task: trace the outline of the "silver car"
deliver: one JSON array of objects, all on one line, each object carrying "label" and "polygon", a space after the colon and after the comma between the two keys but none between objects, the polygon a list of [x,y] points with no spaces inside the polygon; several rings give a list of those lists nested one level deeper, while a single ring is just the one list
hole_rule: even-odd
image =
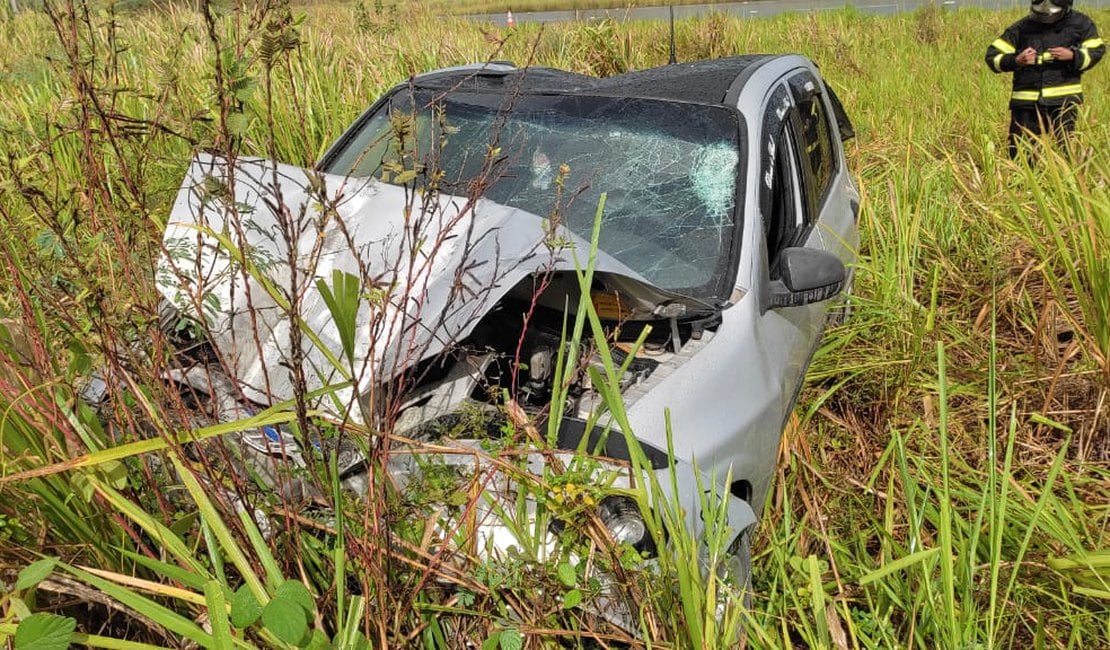
[{"label": "silver car", "polygon": [[[691,529],[702,525],[698,511],[708,485],[725,499],[732,549],[745,577],[750,563],[748,537],[774,473],[780,438],[826,323],[830,302],[849,287],[856,248],[859,195],[846,164],[842,141],[853,134],[844,110],[811,61],[799,55],[737,57],[672,65],[601,79],[558,70],[493,63],[418,74],[377,101],[309,171],[259,159],[196,158],[173,208],[159,271],[159,288],[176,313],[195,319],[208,354],[193,356],[172,379],[214,397],[227,421],[306,393],[314,411],[419,443],[436,442],[436,453],[473,473],[492,466],[488,441],[515,434],[537,450],[525,455],[530,472],[567,463],[577,449],[601,458],[597,473],[616,496],[596,500],[597,514],[618,541],[652,553],[657,541],[644,521],[643,504],[623,496],[633,459],[664,477],[672,473]],[[256,460],[277,457],[299,464],[329,441],[306,442],[277,426],[239,433],[236,442]],[[354,491],[366,491],[365,442],[341,444],[343,481]],[[390,470],[403,483],[421,472],[426,452],[391,456]],[[504,509],[483,509],[483,543],[513,545],[498,521]],[[575,339],[572,325],[587,304],[598,318]],[[219,358],[219,381],[212,381],[211,359]],[[605,384],[620,388],[620,408]],[[512,492],[489,480],[486,491]]]}]

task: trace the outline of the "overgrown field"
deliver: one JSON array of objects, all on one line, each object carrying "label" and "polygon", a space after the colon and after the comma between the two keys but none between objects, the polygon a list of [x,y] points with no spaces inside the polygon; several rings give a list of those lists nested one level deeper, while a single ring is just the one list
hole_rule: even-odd
[{"label": "overgrown field", "polygon": [[[1086,100],[1071,161],[1048,151],[1030,168],[1007,160],[1004,139],[1009,79],[989,72],[982,53],[1018,14],[928,9],[897,17],[872,17],[849,11],[745,21],[719,14],[675,26],[679,60],[761,52],[800,52],[816,60],[852,116],[858,134],[848,155],[863,195],[862,248],[850,321],[828,333],[781,449],[781,469],[753,543],[755,562],[750,616],[713,602],[721,592],[674,560],[662,561],[663,576],[641,581],[628,571],[624,588],[638,600],[645,639],[627,637],[583,607],[598,590],[578,558],[538,567],[519,557],[501,566],[474,562],[461,571],[420,545],[431,533],[413,523],[424,505],[383,493],[362,504],[326,491],[329,518],[309,517],[289,502],[262,504],[269,517],[222,509],[176,432],[191,407],[158,387],[169,345],[157,322],[154,268],[166,215],[191,156],[200,149],[261,156],[307,167],[380,93],[417,71],[503,58],[604,76],[666,63],[668,28],[660,22],[501,27],[360,5],[315,5],[292,14],[280,6],[114,14],[98,5],[71,4],[0,19],[0,314],[4,324],[0,376],[0,582],[0,640],[23,625],[24,638],[61,638],[103,647],[206,645],[352,647],[734,647],[739,630],[751,648],[1106,648],[1110,642],[1110,63],[1085,75]],[[107,368],[130,384],[107,417],[82,404],[76,392],[94,368]],[[580,557],[628,568],[588,540]],[[426,499],[467,499],[442,485],[426,485]],[[560,505],[587,498],[565,481],[557,491]],[[258,415],[256,425],[288,418],[279,410]],[[1095,21],[1110,31],[1110,12],[1092,12]]]},{"label": "overgrown field", "polygon": [[[447,0],[423,0],[422,5],[433,11],[458,15],[501,14],[509,10],[516,12],[531,12],[564,11],[603,9],[623,10],[630,7],[659,6],[658,2],[647,1],[593,0],[525,0],[509,3],[487,0],[466,0],[454,2]],[[680,0],[672,5],[705,4],[692,0]]]}]

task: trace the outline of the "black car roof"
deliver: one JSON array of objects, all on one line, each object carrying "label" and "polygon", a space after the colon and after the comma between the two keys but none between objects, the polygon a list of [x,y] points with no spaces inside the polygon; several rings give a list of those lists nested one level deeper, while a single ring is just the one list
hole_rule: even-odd
[{"label": "black car roof", "polygon": [[545,94],[587,94],[600,96],[645,98],[711,104],[724,104],[727,96],[737,94],[746,72],[774,57],[764,55],[747,55],[675,64],[602,78],[545,67],[470,69],[461,69],[430,73],[413,78],[412,83],[416,88],[458,92]]}]

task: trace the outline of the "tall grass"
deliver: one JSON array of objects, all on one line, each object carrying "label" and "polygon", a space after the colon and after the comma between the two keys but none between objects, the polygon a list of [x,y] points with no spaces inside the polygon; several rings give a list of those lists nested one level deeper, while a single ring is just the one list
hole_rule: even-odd
[{"label": "tall grass", "polygon": [[1110,388],[1110,252],[1105,244],[1110,234],[1110,192],[1106,187],[1110,164],[1103,150],[1092,151],[1088,159],[1073,164],[1057,150],[1043,151],[1034,165],[1020,167],[1017,174],[1024,182],[1009,189],[1010,206],[1000,216],[1003,223],[1019,233],[1043,265],[1042,275],[1072,328],[1077,334]]},{"label": "tall grass", "polygon": [[[217,17],[178,7],[129,15],[63,2],[49,16],[26,12],[0,23],[0,154],[0,203],[4,328],[0,399],[0,561],[13,570],[0,603],[0,635],[11,634],[43,604],[76,597],[116,625],[72,638],[97,647],[127,647],[110,638],[126,634],[154,645],[295,644],[322,634],[330,645],[461,647],[462,638],[504,648],[594,641],[639,644],[570,607],[551,613],[529,596],[590,591],[583,563],[531,573],[522,562],[459,575],[422,543],[427,530],[383,493],[370,504],[346,503],[334,492],[335,521],[301,517],[292,503],[258,504],[281,516],[264,535],[252,510],[230,510],[182,446],[190,406],[158,389],[170,344],[157,326],[152,265],[168,208],[193,150],[202,148],[307,165],[382,91],[424,68],[503,58],[604,75],[666,63],[666,26],[658,23],[525,24],[512,31],[414,12],[324,4],[308,6],[303,22],[280,6]],[[1084,78],[1088,98],[1071,163],[1048,154],[1036,169],[1013,164],[1002,155],[1008,79],[990,74],[980,58],[987,44],[1019,14],[929,9],[882,19],[847,10],[753,21],[716,15],[675,25],[679,60],[736,53],[798,51],[815,59],[848,108],[860,135],[848,148],[864,198],[853,319],[830,332],[812,367],[797,421],[784,436],[779,480],[752,540],[756,560],[745,644],[754,647],[1106,647],[1109,448],[1106,443],[1107,278],[1106,235],[1110,103],[1101,100],[1109,68],[1097,67]],[[665,591],[629,581],[627,587],[658,608],[644,618],[656,640],[686,648],[728,643],[740,615],[705,608],[718,594],[709,575],[670,565]],[[127,383],[104,424],[78,398],[93,367]],[[302,426],[324,432],[336,424],[302,411]],[[247,425],[289,416],[274,410]],[[200,429],[200,436],[227,433],[229,427]],[[34,565],[38,551],[60,560]],[[164,489],[172,475],[183,491]]]},{"label": "tall grass", "polygon": [[[639,2],[635,0],[598,0],[594,1],[580,0],[522,0],[510,3],[485,0],[465,0],[461,2],[451,2],[447,0],[423,0],[422,4],[436,12],[460,15],[500,14],[510,10],[524,12],[571,11],[605,9],[619,11],[638,6],[658,6],[658,2]],[[680,0],[673,5],[702,4],[693,0]]]}]

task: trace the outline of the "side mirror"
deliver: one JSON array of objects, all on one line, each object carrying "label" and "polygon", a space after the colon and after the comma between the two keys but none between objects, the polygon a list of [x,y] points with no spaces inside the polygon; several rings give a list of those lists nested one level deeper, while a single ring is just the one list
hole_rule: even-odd
[{"label": "side mirror", "polygon": [[838,294],[843,288],[847,275],[844,265],[835,255],[822,250],[800,247],[789,247],[780,252],[778,263],[779,272],[778,278],[771,281],[770,300],[770,308],[800,306],[828,300]]}]

